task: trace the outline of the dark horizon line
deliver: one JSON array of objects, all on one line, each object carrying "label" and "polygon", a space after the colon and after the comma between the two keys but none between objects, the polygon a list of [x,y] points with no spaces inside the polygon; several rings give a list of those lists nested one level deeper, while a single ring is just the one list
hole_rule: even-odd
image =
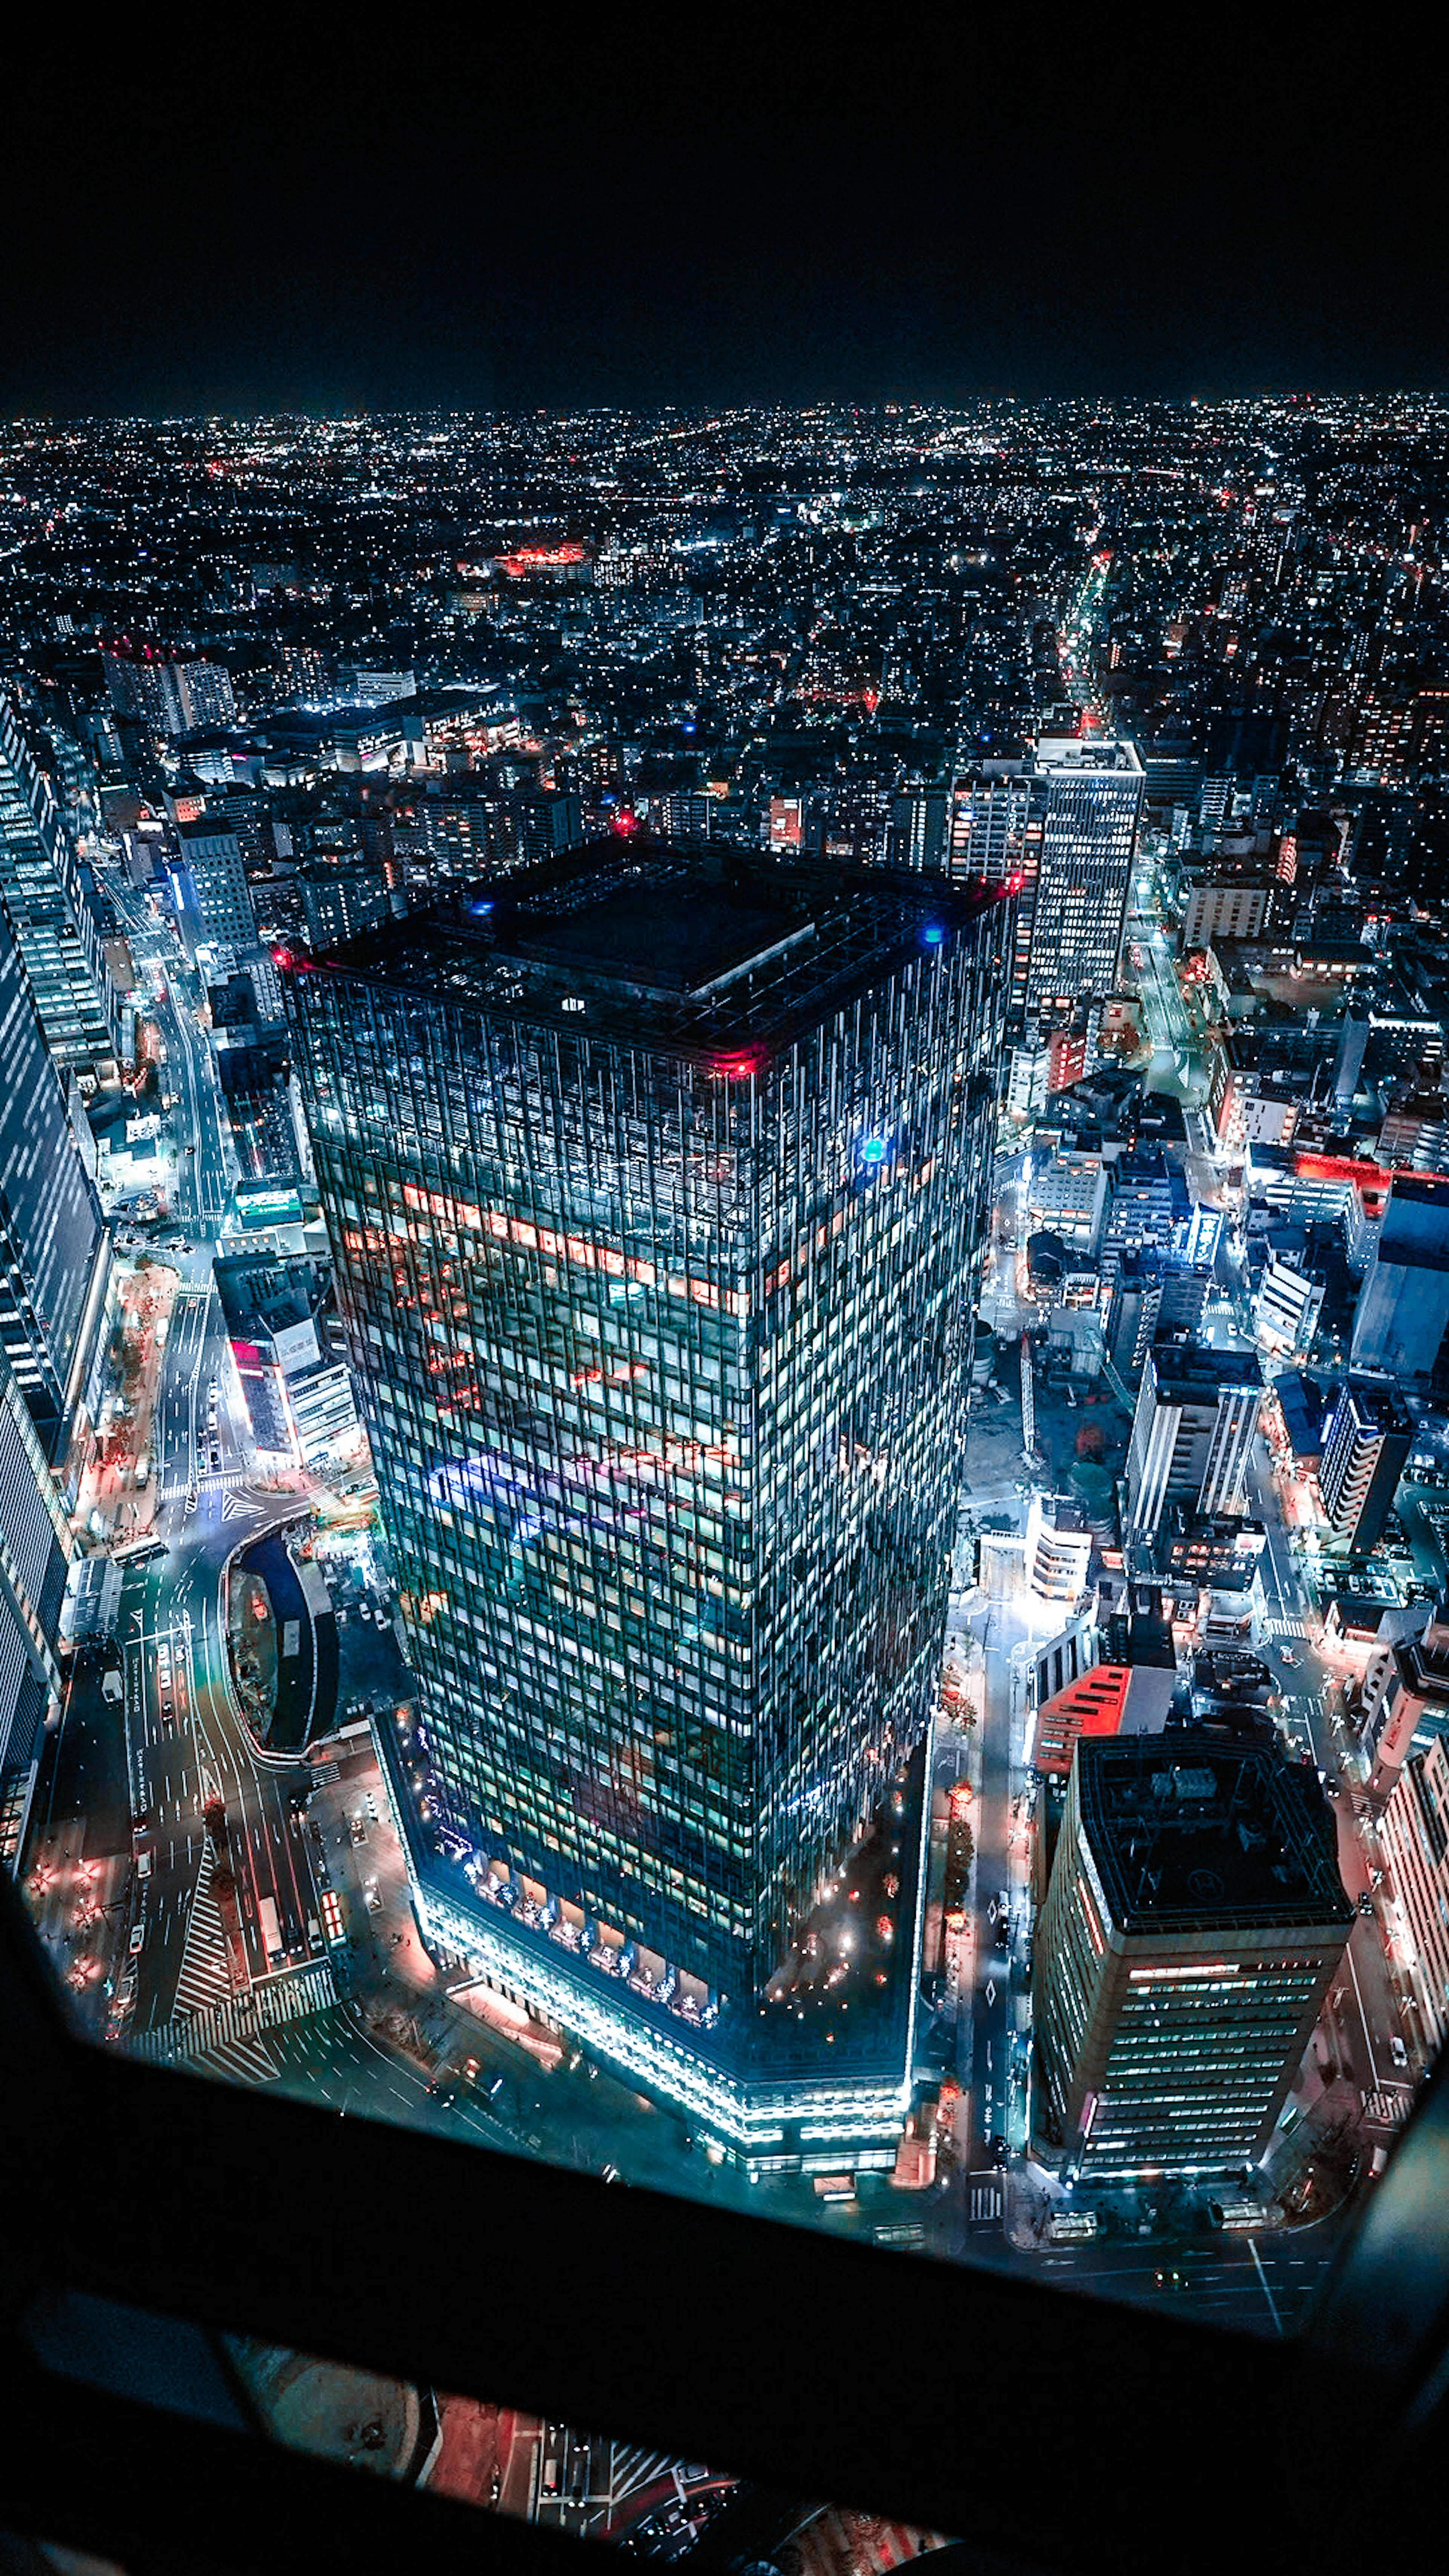
[{"label": "dark horizon line", "polygon": [[1084,404],[1109,410],[1149,407],[1210,408],[1229,403],[1298,403],[1308,407],[1327,403],[1419,400],[1449,402],[1449,386],[1398,382],[1349,386],[1289,382],[1215,387],[1190,392],[1053,390],[1025,393],[993,386],[945,397],[916,394],[727,397],[647,400],[637,397],[570,403],[555,401],[470,402],[439,400],[408,402],[319,403],[300,400],[243,407],[217,403],[181,408],[157,407],[69,412],[57,407],[0,411],[5,426],[47,428],[126,424],[160,425],[223,422],[241,425],[272,419],[334,425],[359,418],[550,419],[674,412],[693,419],[717,413],[894,413],[967,411],[980,405],[1010,405],[1027,410],[1055,404]]}]

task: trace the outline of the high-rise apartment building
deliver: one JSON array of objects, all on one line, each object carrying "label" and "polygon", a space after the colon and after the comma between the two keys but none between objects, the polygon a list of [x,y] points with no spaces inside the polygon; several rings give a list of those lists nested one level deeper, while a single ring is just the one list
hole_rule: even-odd
[{"label": "high-rise apartment building", "polygon": [[174,739],[196,730],[232,725],[236,717],[235,699],[228,669],[198,656],[175,656],[156,645],[124,639],[102,649],[108,692],[118,713]]},{"label": "high-rise apartment building", "polygon": [[12,703],[0,697],[0,898],[21,958],[45,1042],[58,1069],[86,1074],[112,1065],[113,1047],[99,975],[100,933],[84,889],[74,840],[47,778],[39,766]]},{"label": "high-rise apartment building", "polygon": [[287,978],[308,1126],[436,1771],[463,1863],[445,1874],[414,1842],[421,1918],[437,1938],[642,2080],[692,2108],[740,2156],[889,2153],[906,2081],[913,1926],[901,1924],[905,1976],[867,1978],[826,2046],[819,2016],[803,2027],[776,1976],[824,1882],[884,1801],[904,1908],[918,1885],[920,1809],[907,1771],[927,1724],[944,1632],[971,1286],[991,1151],[1010,907],[921,876],[648,844],[616,836],[375,933]]},{"label": "high-rise apartment building", "polygon": [[1034,817],[1041,823],[1035,870],[1023,890],[1023,914],[1029,927],[1025,1003],[1029,1015],[1047,1007],[1074,1011],[1084,998],[1100,997],[1114,988],[1125,918],[1145,778],[1134,746],[1124,739],[1043,737],[1037,742],[1029,773]]},{"label": "high-rise apartment building", "polygon": [[1336,1537],[1350,1552],[1370,1551],[1379,1541],[1415,1436],[1413,1420],[1396,1390],[1386,1382],[1369,1382],[1351,1377],[1340,1390],[1325,1436],[1319,1479],[1322,1502]]},{"label": "high-rise apartment building", "polygon": [[1102,2179],[1231,2171],[1264,2152],[1354,1920],[1338,1874],[1333,1823],[1312,1765],[1289,1762],[1277,1747],[1225,1743],[1210,1732],[1090,1737],[1079,1740],[1036,1944],[1036,2032],[1052,2126],[1070,2171]]},{"label": "high-rise apartment building", "polygon": [[1178,1501],[1201,1515],[1233,1514],[1242,1508],[1244,1478],[1259,1412],[1262,1378],[1256,1354],[1213,1349],[1169,1336],[1158,1336],[1144,1366],[1128,1454],[1129,1522],[1138,1537],[1155,1538],[1167,1504]]}]

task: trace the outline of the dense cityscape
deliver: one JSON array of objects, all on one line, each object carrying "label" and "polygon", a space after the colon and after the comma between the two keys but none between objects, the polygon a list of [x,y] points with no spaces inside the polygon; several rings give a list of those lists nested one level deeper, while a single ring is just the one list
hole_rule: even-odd
[{"label": "dense cityscape", "polygon": [[[1390,397],[15,423],[0,426],[0,1322],[0,1844],[79,2029],[101,2048],[735,2209],[1286,2336],[1376,2187],[1449,2018],[1449,407]],[[238,2345],[234,2365],[283,2437],[646,2554],[683,2557],[733,2494],[724,2475],[569,2427]],[[801,2576],[881,2568],[929,2543],[803,2513],[749,2551]]]}]

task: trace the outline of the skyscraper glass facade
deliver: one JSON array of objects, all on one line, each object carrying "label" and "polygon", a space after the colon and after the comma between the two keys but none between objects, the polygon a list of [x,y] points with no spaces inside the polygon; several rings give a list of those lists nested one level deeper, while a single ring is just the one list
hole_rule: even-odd
[{"label": "skyscraper glass facade", "polygon": [[[1011,903],[918,875],[793,872],[754,859],[609,842],[363,940],[286,980],[317,1170],[451,1845],[460,1855],[448,1933],[460,1949],[508,1946],[517,1985],[581,2027],[654,2016],[653,2073],[704,2047],[736,2068],[759,2050],[770,1984],[825,1876],[900,1782],[928,1723],[944,1628],[975,1249],[989,1171]],[[899,2116],[900,2035],[881,2099]]]},{"label": "skyscraper glass facade", "polygon": [[1031,774],[1034,813],[1040,814],[1041,838],[1030,896],[1030,940],[1025,999],[1029,1012],[1046,1003],[1069,1002],[1109,993],[1116,979],[1145,777],[1132,743],[1089,738],[1039,740]]},{"label": "skyscraper glass facade", "polygon": [[25,968],[4,908],[0,905],[0,1059],[6,1074],[0,1093],[0,1345],[38,1423],[60,1437],[72,1379],[84,1360],[83,1343],[104,1242],[99,1206],[72,1139],[59,1074],[47,1052]]},{"label": "skyscraper glass facade", "polygon": [[59,1069],[86,1069],[110,1061],[113,1046],[100,989],[87,954],[80,917],[83,903],[77,856],[70,832],[9,703],[0,701],[0,897],[9,936],[19,949],[47,1048]]}]

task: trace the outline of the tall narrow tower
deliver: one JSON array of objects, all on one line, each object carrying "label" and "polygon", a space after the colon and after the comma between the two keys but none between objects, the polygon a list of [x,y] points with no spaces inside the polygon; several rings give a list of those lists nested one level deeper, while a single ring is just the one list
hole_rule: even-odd
[{"label": "tall narrow tower", "polygon": [[1134,746],[1125,739],[1043,737],[1038,741],[1030,771],[1033,810],[1041,825],[1032,894],[1025,1001],[1028,1014],[1059,1005],[1070,1013],[1085,999],[1106,995],[1115,982],[1125,922],[1133,856],[1144,789],[1144,774]]},{"label": "tall narrow tower", "polygon": [[745,2157],[775,2152],[790,2121],[883,2145],[899,2117],[907,2061],[912,1921],[809,2017],[786,2000],[803,1921],[836,1863],[884,1812],[903,1917],[915,1899],[920,1823],[910,1766],[924,1736],[943,1642],[974,1259],[989,1171],[1011,903],[904,871],[808,870],[615,838],[584,847],[287,973],[289,1007],[344,1314],[457,1866],[414,1839],[420,1910],[439,1937],[643,2080],[689,2104]]}]

